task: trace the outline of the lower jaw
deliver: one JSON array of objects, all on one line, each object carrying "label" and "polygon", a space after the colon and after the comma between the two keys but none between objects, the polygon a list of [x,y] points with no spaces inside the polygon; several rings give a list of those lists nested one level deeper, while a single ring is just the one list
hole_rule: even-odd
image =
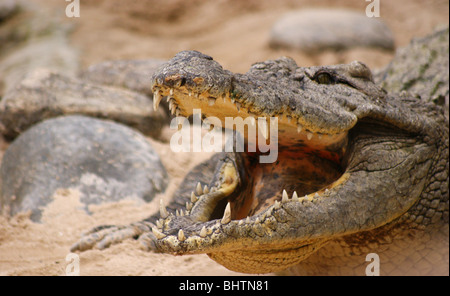
[{"label": "lower jaw", "polygon": [[300,247],[287,248],[283,249],[282,247],[283,242],[280,242],[280,246],[264,248],[265,249],[249,250],[242,248],[238,250],[223,252],[207,253],[208,256],[215,261],[228,269],[236,272],[256,274],[276,272],[281,271],[298,264],[307,258],[327,242],[324,240],[317,240],[303,245],[299,243]]}]

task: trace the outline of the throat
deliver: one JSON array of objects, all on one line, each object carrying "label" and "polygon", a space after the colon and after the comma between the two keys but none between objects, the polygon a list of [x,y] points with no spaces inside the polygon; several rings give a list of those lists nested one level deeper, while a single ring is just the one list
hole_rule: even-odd
[{"label": "throat", "polygon": [[290,151],[280,153],[276,162],[266,164],[262,164],[255,161],[248,166],[249,181],[247,187],[237,196],[231,201],[233,219],[241,219],[258,214],[269,207],[277,201],[281,201],[284,189],[290,197],[294,191],[300,196],[307,195],[318,191],[324,189],[342,176],[343,170],[339,162],[313,154],[305,150],[294,153]]}]

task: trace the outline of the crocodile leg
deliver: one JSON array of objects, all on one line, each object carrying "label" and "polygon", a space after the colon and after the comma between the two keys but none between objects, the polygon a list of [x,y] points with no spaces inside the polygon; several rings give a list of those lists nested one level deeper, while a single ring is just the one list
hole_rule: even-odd
[{"label": "crocodile leg", "polygon": [[[223,154],[216,154],[206,161],[198,165],[186,176],[178,190],[174,193],[170,201],[167,206],[161,205],[160,211],[153,214],[144,220],[127,225],[103,225],[97,226],[86,232],[80,238],[71,248],[71,252],[79,251],[83,251],[95,248],[102,249],[109,247],[110,245],[119,243],[127,239],[136,239],[146,233],[151,233],[153,228],[158,226],[158,220],[162,217],[166,217],[166,215],[171,215],[178,216],[188,212],[193,202],[192,193],[200,196],[209,191],[212,186],[211,183],[215,183],[215,171],[225,162],[226,156]],[[144,239],[142,241],[146,247],[148,247]]]}]

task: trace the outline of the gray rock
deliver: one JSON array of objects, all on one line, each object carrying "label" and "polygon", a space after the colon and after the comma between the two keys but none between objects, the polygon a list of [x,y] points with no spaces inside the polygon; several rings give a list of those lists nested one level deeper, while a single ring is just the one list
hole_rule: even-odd
[{"label": "gray rock", "polygon": [[0,29],[0,96],[2,96],[20,82],[26,74],[36,69],[45,68],[64,73],[65,75],[76,76],[79,70],[79,54],[77,50],[74,46],[69,44],[68,36],[74,26],[61,20],[62,15],[60,11],[56,12],[47,10],[40,7],[34,2],[27,2],[22,4],[20,12],[12,19],[1,24]]},{"label": "gray rock", "polygon": [[18,6],[17,0],[1,0],[0,3],[0,22],[5,19],[9,17],[15,13],[19,8],[19,4]]},{"label": "gray rock", "polygon": [[166,62],[165,60],[153,59],[148,59],[146,60],[127,60],[107,61],[91,66],[81,73],[81,78],[92,83],[95,83],[120,87],[126,88],[138,92],[143,93],[152,97],[151,82],[151,77],[157,68]]},{"label": "gray rock", "polygon": [[438,29],[434,32],[426,37],[414,39],[409,45],[398,50],[392,62],[384,69],[374,76],[375,81],[388,91],[397,93],[406,92],[411,94],[420,96],[423,100],[432,101],[437,104],[442,105],[447,104],[445,109],[448,113],[449,87],[449,27]]},{"label": "gray rock", "polygon": [[135,128],[147,135],[154,137],[158,137],[167,117],[166,113],[162,110],[154,111],[152,105],[152,100],[144,95],[123,89],[87,83],[81,80],[69,77],[43,69],[39,69],[28,74],[22,81],[6,94],[0,103],[0,128],[5,137],[10,140],[34,124],[45,119],[61,115],[78,114],[110,119],[120,122]]},{"label": "gray rock", "polygon": [[28,73],[41,68],[51,69],[51,70],[65,73],[66,75],[75,76],[78,69],[78,57],[74,49],[67,45],[65,38],[59,38],[52,36],[50,37],[40,38],[16,49],[10,54],[0,61],[0,68],[2,88],[1,93],[5,94],[15,87]]},{"label": "gray rock", "polygon": [[0,171],[0,205],[4,212],[8,210],[11,215],[28,210],[32,211],[31,220],[40,221],[42,208],[52,200],[52,196],[57,189],[66,189],[71,188],[78,189],[81,193],[80,200],[84,205],[86,211],[88,205],[120,200],[127,198],[137,200],[150,201],[156,193],[165,191],[168,181],[168,176],[158,156],[144,137],[137,132],[123,125],[108,121],[81,116],[67,116],[48,120],[33,127],[21,135],[9,146],[4,155]]},{"label": "gray rock", "polygon": [[335,50],[347,49],[357,47],[372,47],[390,50],[394,50],[394,41],[393,36],[389,28],[381,21],[375,18],[369,18],[363,13],[346,10],[334,9],[306,9],[288,13],[280,18],[271,29],[270,44],[273,47],[294,48],[309,53],[330,49]]}]

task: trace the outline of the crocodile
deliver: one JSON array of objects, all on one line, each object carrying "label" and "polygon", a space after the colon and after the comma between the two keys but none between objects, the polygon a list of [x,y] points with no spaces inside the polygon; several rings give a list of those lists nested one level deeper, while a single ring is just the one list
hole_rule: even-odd
[{"label": "crocodile", "polygon": [[[244,273],[335,274],[363,274],[375,270],[375,261],[366,261],[366,255],[373,254],[378,257],[382,274],[448,274],[448,121],[441,107],[412,96],[391,94],[374,83],[371,70],[361,62],[328,66],[299,67],[293,59],[285,57],[254,64],[246,74],[239,74],[226,70],[211,57],[197,51],[181,51],[165,64],[152,77],[155,110],[165,96],[174,115],[189,117],[198,108],[204,117],[215,116],[224,124],[227,117],[255,118],[252,125],[260,125],[258,118],[278,119],[277,139],[272,138],[261,123],[256,137],[250,137],[249,127],[242,134],[247,150],[221,152],[196,167],[188,174],[168,205],[161,200],[160,211],[147,219],[128,225],[107,225],[94,228],[72,246],[71,251],[81,251],[96,247],[102,249],[129,238],[138,238],[146,250],[177,255],[206,253],[212,259],[231,270]],[[257,141],[270,141],[278,153],[276,161],[263,164],[258,157],[268,152],[248,150]]]}]

